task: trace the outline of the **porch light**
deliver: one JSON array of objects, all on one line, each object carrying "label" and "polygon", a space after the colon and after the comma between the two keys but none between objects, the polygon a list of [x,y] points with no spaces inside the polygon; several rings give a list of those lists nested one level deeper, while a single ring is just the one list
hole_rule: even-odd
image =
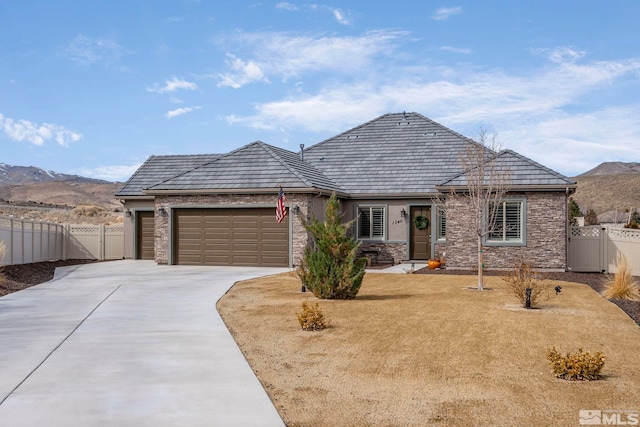
[{"label": "porch light", "polygon": [[300,207],[297,205],[295,205],[294,207],[293,205],[292,212],[294,215],[298,215],[300,211]]},{"label": "porch light", "polygon": [[406,210],[403,208],[401,211],[401,216],[402,218],[406,218],[407,214]]},{"label": "porch light", "polygon": [[160,207],[158,210],[159,215],[163,217],[167,215],[167,212],[165,208],[164,207]]},{"label": "porch light", "polygon": [[132,217],[132,213],[130,209],[127,209],[125,212],[125,216],[128,218],[131,218]]}]

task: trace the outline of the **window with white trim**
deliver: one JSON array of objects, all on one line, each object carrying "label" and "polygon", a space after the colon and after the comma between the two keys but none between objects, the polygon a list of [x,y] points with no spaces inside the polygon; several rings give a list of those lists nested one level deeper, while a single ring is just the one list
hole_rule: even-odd
[{"label": "window with white trim", "polygon": [[494,204],[491,209],[495,214],[495,225],[487,237],[487,243],[524,243],[525,229],[524,212],[525,200],[509,200]]},{"label": "window with white trim", "polygon": [[437,207],[436,214],[436,240],[446,240],[446,212],[442,207]]},{"label": "window with white trim", "polygon": [[358,207],[358,222],[357,226],[359,239],[374,240],[384,240],[385,234],[385,207],[373,206],[365,207]]}]

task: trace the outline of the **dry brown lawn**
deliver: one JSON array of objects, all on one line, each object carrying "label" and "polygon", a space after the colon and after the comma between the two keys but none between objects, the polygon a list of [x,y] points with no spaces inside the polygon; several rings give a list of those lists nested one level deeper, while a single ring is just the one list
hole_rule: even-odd
[{"label": "dry brown lawn", "polygon": [[[499,277],[488,277],[489,291],[468,290],[476,281],[471,276],[367,274],[358,297],[351,301],[318,300],[310,293],[301,293],[299,281],[291,273],[237,283],[218,303],[218,310],[285,422],[289,426],[482,426],[486,425],[577,426],[579,409],[640,410],[640,328],[616,306],[585,285],[563,282],[561,294],[550,298],[539,310],[522,310]],[[553,377],[545,354],[551,345],[562,351],[603,351],[607,357],[602,380],[591,382],[568,382]],[[322,332],[302,331],[296,317],[303,301],[318,302],[332,326]]]}]

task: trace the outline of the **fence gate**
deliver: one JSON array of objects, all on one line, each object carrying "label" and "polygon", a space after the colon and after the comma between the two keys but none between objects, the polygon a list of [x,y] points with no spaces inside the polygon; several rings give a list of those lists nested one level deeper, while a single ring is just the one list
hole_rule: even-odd
[{"label": "fence gate", "polygon": [[627,229],[616,227],[605,227],[599,226],[571,227],[568,245],[568,266],[571,271],[580,272],[590,272],[615,273],[617,268],[616,262],[618,254],[622,254],[626,257],[631,268],[631,273],[636,276],[640,276],[640,230]]},{"label": "fence gate", "polygon": [[568,266],[571,271],[578,272],[604,272],[602,238],[603,230],[601,226],[586,226],[582,227],[571,227],[568,248]]}]

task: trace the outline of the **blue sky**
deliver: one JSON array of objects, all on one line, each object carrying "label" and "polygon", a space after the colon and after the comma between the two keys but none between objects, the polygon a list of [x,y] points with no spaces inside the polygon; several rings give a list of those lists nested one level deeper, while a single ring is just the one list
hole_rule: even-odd
[{"label": "blue sky", "polygon": [[507,1],[301,2],[174,0],[170,1],[102,0],[55,1],[7,0],[0,4],[0,163],[37,167],[60,172],[124,182],[149,155],[223,153],[257,140],[297,152],[300,143],[308,146],[389,112],[415,111],[469,137],[476,137],[482,129],[496,134],[503,148],[510,148],[567,176],[577,175],[605,161],[640,161],[640,2],[636,0],[600,1]]}]

